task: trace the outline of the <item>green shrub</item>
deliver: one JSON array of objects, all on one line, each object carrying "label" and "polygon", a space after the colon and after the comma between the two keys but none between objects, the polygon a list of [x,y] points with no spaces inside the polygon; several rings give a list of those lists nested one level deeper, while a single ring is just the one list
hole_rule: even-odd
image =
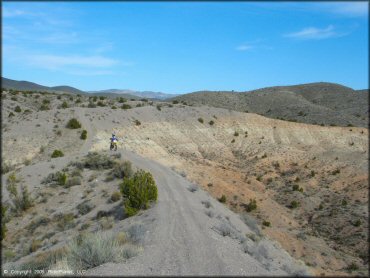
[{"label": "green shrub", "polygon": [[93,102],[96,102],[97,100],[97,96],[94,96],[93,98]]},{"label": "green shrub", "polygon": [[128,104],[124,104],[120,107],[125,110],[133,108]]},{"label": "green shrub", "polygon": [[264,220],[262,224],[264,225],[262,226],[265,226],[270,227],[271,225],[272,224],[268,221],[266,221]]},{"label": "green shrub", "polygon": [[316,173],[315,173],[314,169],[313,171],[312,169],[310,173],[311,177],[314,177]]},{"label": "green shrub", "polygon": [[136,119],[135,121],[134,121],[136,126],[142,125],[141,124],[141,122],[140,121]]},{"label": "green shrub", "polygon": [[50,110],[50,108],[47,104],[43,104],[40,106],[40,110],[43,111]]},{"label": "green shrub", "polygon": [[340,173],[340,169],[337,169],[333,171],[330,173],[333,175],[339,174]]},{"label": "green shrub", "polygon": [[239,134],[236,130],[234,133],[234,136],[239,136]]},{"label": "green shrub", "polygon": [[12,112],[10,112],[8,116],[9,117],[14,117],[16,115]]},{"label": "green shrub", "polygon": [[7,209],[7,207],[2,204],[1,205],[1,220],[2,218],[1,225],[1,240],[0,238],[1,242],[5,237],[7,230],[5,221],[6,217],[5,217]]},{"label": "green shrub", "polygon": [[359,268],[356,263],[352,262],[351,264],[347,266],[346,270],[350,272],[358,270]]},{"label": "green shrub", "polygon": [[290,204],[290,208],[292,209],[297,208],[300,204],[300,203],[294,200],[294,202],[293,200]]},{"label": "green shrub", "polygon": [[16,101],[17,101],[17,97],[11,97],[11,100]]},{"label": "green shrub", "polygon": [[57,99],[60,100],[61,98],[60,94],[58,97],[57,95]]},{"label": "green shrub", "polygon": [[157,187],[151,173],[140,170],[134,174],[132,178],[124,178],[123,182],[120,186],[120,190],[125,201],[124,203],[126,215],[130,216],[134,215],[141,209],[147,209],[150,201],[157,201]]},{"label": "green shrub", "polygon": [[117,107],[113,105],[112,107],[111,105],[111,109],[117,109]]},{"label": "green shrub", "polygon": [[257,203],[255,199],[250,199],[249,205],[248,203],[246,206],[246,211],[249,212],[250,212],[257,209]]},{"label": "green shrub", "polygon": [[61,106],[63,109],[68,108],[69,107],[67,102],[65,101],[64,101]]},{"label": "green shrub", "polygon": [[45,104],[50,104],[50,100],[46,99],[43,99],[42,103]]},{"label": "green shrub", "polygon": [[65,185],[67,180],[67,175],[63,172],[57,171],[59,172],[53,173],[51,173],[45,178],[40,182],[43,184],[47,184],[52,183],[56,185]]},{"label": "green shrub", "polygon": [[34,205],[34,201],[31,197],[26,186],[22,185],[21,188],[21,192],[20,196],[18,193],[17,186],[18,179],[17,181],[15,174],[12,174],[8,176],[7,183],[7,189],[9,193],[9,196],[12,202],[14,207],[13,207],[15,212],[20,212],[25,211]]},{"label": "green shrub", "polygon": [[210,126],[214,125],[214,121],[212,119],[209,123],[209,125],[212,125]]},{"label": "green shrub", "polygon": [[69,120],[66,126],[68,128],[72,129],[76,129],[81,128],[81,123],[75,118],[73,118]]},{"label": "green shrub", "polygon": [[103,103],[105,102],[99,101],[97,102],[97,106],[103,107],[107,106]]},{"label": "green shrub", "polygon": [[96,108],[96,104],[92,103],[94,102],[89,102],[88,107],[89,108]]},{"label": "green shrub", "polygon": [[232,138],[231,143],[234,143],[235,141],[235,139],[233,139]]},{"label": "green shrub", "polygon": [[204,123],[204,120],[202,118],[198,118],[198,120],[200,123]]},{"label": "green shrub", "polygon": [[294,191],[298,191],[299,189],[299,185],[295,184],[292,186],[292,190]]},{"label": "green shrub", "polygon": [[359,227],[362,223],[360,219],[359,219],[357,220],[352,224],[356,227]]},{"label": "green shrub", "polygon": [[174,104],[178,104],[180,102],[177,100],[173,100],[172,103]]},{"label": "green shrub", "polygon": [[63,157],[64,155],[62,151],[60,150],[54,150],[54,151],[51,156],[52,158]]},{"label": "green shrub", "polygon": [[85,201],[81,203],[76,207],[80,215],[84,215],[90,212],[94,207],[93,205],[88,202],[90,201]]},{"label": "green shrub", "polygon": [[161,111],[161,107],[162,106],[158,105],[156,106],[157,110]]},{"label": "green shrub", "polygon": [[223,195],[218,199],[221,203],[226,203],[226,197],[227,196]]},{"label": "green shrub", "polygon": [[126,99],[122,97],[120,97],[118,101],[119,103],[123,103],[127,102],[127,99]]},{"label": "green shrub", "polygon": [[82,182],[80,177],[76,176],[69,178],[66,183],[65,182],[66,187],[70,187],[76,185],[81,185]]},{"label": "green shrub", "polygon": [[80,136],[80,139],[85,140],[87,139],[87,131],[85,130],[83,130]]},{"label": "green shrub", "polygon": [[100,96],[99,99],[102,100],[106,99],[106,97],[102,96]]},{"label": "green shrub", "polygon": [[64,231],[68,229],[72,228],[75,226],[74,217],[73,213],[69,213],[65,214],[57,214],[55,217],[59,231]]},{"label": "green shrub", "polygon": [[15,112],[20,113],[22,111],[20,107],[21,106],[16,106],[14,110]]}]

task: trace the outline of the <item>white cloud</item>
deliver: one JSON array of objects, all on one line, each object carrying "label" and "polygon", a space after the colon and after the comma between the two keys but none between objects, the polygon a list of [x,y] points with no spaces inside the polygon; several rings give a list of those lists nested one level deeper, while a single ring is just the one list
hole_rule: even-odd
[{"label": "white cloud", "polygon": [[4,8],[2,14],[2,15],[4,18],[8,18],[22,16],[28,13],[24,12],[26,11],[15,9],[8,9]]},{"label": "white cloud", "polygon": [[340,33],[336,32],[334,27],[333,25],[329,25],[328,27],[320,29],[321,28],[311,27],[305,28],[300,31],[286,34],[285,33],[284,37],[299,39],[309,40],[310,39],[326,39],[330,38],[343,36],[347,34],[343,33]]},{"label": "white cloud", "polygon": [[359,17],[368,16],[369,12],[369,5],[368,1],[364,1],[362,2],[353,2],[333,3],[329,3],[325,4],[325,6],[329,12],[352,17]]},{"label": "white cloud", "polygon": [[51,69],[59,69],[70,66],[79,67],[83,67],[104,68],[111,67],[119,63],[116,60],[100,56],[84,56],[72,55],[68,56],[56,55],[32,55],[27,57],[27,60],[29,64],[42,68]]},{"label": "white cloud", "polygon": [[245,51],[250,50],[254,48],[254,46],[250,44],[243,44],[241,45],[237,47],[236,46],[236,50],[241,51]]}]

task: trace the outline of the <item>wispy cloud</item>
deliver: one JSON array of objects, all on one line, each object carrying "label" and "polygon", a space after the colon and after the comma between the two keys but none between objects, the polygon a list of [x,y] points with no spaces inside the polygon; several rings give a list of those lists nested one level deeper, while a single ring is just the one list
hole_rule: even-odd
[{"label": "wispy cloud", "polygon": [[72,70],[70,71],[66,71],[67,74],[81,76],[97,76],[112,75],[116,75],[116,72],[109,70]]},{"label": "wispy cloud", "polygon": [[271,50],[272,48],[272,47],[267,45],[263,43],[265,41],[262,39],[255,39],[257,40],[246,42],[245,42],[236,47],[235,50],[240,51],[247,51],[255,49],[267,49]]},{"label": "wispy cloud", "polygon": [[41,42],[45,43],[58,44],[65,44],[76,43],[80,42],[80,39],[78,37],[78,33],[76,32],[72,32],[64,33],[59,32],[55,33],[49,34],[48,35],[44,37],[40,37],[38,40]]},{"label": "wispy cloud", "polygon": [[27,12],[23,10],[15,9],[8,9],[4,8],[3,11],[2,16],[5,18],[9,18],[22,16],[27,14]]},{"label": "wispy cloud", "polygon": [[33,65],[43,68],[50,69],[60,69],[67,66],[89,67],[98,68],[104,68],[111,67],[119,63],[118,61],[113,59],[101,56],[89,56],[69,55],[71,56],[63,55],[65,56],[59,55],[32,55],[27,57],[28,62]]},{"label": "wispy cloud", "polygon": [[349,33],[341,33],[336,31],[333,25],[330,25],[325,28],[321,28],[311,27],[305,28],[299,31],[290,33],[283,35],[284,37],[297,39],[306,40],[316,40],[325,39],[344,36],[348,34]]},{"label": "wispy cloud", "polygon": [[253,49],[255,46],[251,44],[249,44],[245,43],[247,44],[242,44],[237,47],[236,46],[236,50],[241,51],[245,51]]}]

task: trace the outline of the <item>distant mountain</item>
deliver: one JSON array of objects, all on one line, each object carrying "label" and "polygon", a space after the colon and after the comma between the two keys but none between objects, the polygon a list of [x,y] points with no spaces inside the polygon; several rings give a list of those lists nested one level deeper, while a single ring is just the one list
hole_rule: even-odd
[{"label": "distant mountain", "polygon": [[196,105],[204,105],[260,114],[267,117],[307,123],[344,126],[351,125],[364,127],[368,127],[369,103],[368,90],[355,90],[338,84],[322,82],[288,86],[269,87],[251,91],[237,93],[228,91],[222,92],[203,91],[182,95],[169,100],[185,101],[187,104]]},{"label": "distant mountain", "polygon": [[49,87],[26,81],[18,81],[2,77],[1,82],[1,84],[2,88],[19,90],[26,91],[45,91],[63,93],[81,94],[85,94],[85,92],[69,86],[61,86]]},{"label": "distant mountain", "polygon": [[49,87],[53,90],[58,91],[67,92],[75,94],[85,94],[86,92],[80,90],[73,87],[67,86],[56,86],[54,87]]},{"label": "distant mountain", "polygon": [[140,98],[156,99],[163,100],[168,98],[172,98],[177,96],[180,94],[168,94],[160,92],[146,91],[137,91],[126,89],[108,89],[110,90],[93,91],[89,91],[89,93],[98,94],[110,94],[129,95],[133,96],[132,95],[136,96]]}]

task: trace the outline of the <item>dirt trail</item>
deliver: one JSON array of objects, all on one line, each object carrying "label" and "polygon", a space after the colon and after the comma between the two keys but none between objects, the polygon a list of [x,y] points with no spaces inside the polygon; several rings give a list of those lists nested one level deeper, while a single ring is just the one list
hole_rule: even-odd
[{"label": "dirt trail", "polygon": [[[251,231],[239,218],[236,214],[209,196],[209,194],[200,189],[194,192],[187,190],[192,185],[187,180],[171,170],[153,161],[148,160],[128,151],[121,151],[123,158],[129,160],[136,166],[152,173],[158,186],[158,200],[156,205],[148,212],[141,216],[136,216],[131,220],[140,223],[148,222],[152,224],[146,225],[147,234],[143,252],[137,257],[133,258],[127,262],[120,264],[109,263],[88,271],[87,275],[220,275],[283,275],[290,271],[295,272],[300,268],[285,251],[281,250],[268,241],[264,240],[265,246],[273,251],[260,261],[243,252],[243,245],[239,240],[220,235],[217,231],[217,227],[223,223],[230,226],[241,238]],[[201,202],[206,200],[210,201],[215,218],[211,218],[205,214],[205,208]],[[252,247],[252,241],[244,238]],[[274,252],[282,254],[275,257]],[[143,221],[144,217],[151,221]],[[268,264],[263,262],[269,260]]]}]

